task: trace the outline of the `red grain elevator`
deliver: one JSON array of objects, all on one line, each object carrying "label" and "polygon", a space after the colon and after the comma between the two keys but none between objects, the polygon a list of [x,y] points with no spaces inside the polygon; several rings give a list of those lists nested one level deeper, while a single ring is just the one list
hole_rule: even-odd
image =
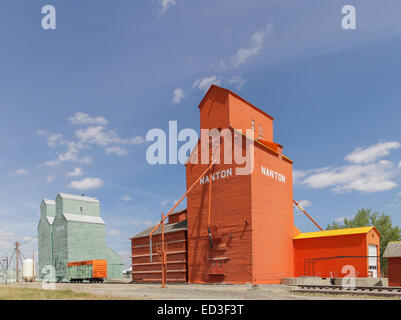
[{"label": "red grain elevator", "polygon": [[[215,164],[210,171],[187,196],[188,214],[187,218],[188,230],[188,282],[193,283],[279,283],[282,278],[291,277],[293,273],[293,242],[294,231],[293,210],[292,161],[282,154],[282,146],[273,141],[273,118],[229,90],[212,85],[199,106],[200,112],[200,129],[229,129],[233,135],[242,134],[244,150],[247,138],[244,133],[247,128],[254,131],[254,169],[249,175],[237,175],[237,168],[244,167],[235,163],[224,165],[224,139],[220,139],[220,164]],[[186,168],[187,189],[207,168],[209,164],[197,164],[187,163]],[[209,185],[211,181],[210,219],[209,216]],[[211,245],[208,233],[209,218],[212,241]],[[197,153],[201,153],[201,147],[198,143]]]},{"label": "red grain elevator", "polygon": [[[273,141],[273,118],[247,101],[227,89],[212,85],[199,105],[200,115],[200,128],[228,133],[232,143],[226,144],[227,136],[222,135],[216,140],[200,140],[186,163],[186,177],[187,191],[194,185],[187,197],[187,209],[170,214],[168,222],[165,227],[167,282],[279,284],[283,278],[303,276],[342,277],[343,265],[354,265],[358,277],[377,277],[380,272],[379,247],[380,235],[374,227],[302,233],[294,226],[292,161],[285,156],[281,145]],[[160,282],[162,278],[161,263],[161,227],[154,233],[151,253],[149,235],[156,226],[152,226],[132,237],[132,277],[134,282]],[[234,159],[227,163],[225,156],[227,150],[234,153],[236,148],[241,150],[241,155],[246,155],[247,143],[254,146],[249,153],[253,155],[252,168],[249,174],[242,174],[238,169],[243,169],[248,163],[241,164]],[[218,147],[220,151],[215,164],[203,175],[213,160],[212,151]],[[206,151],[206,161],[201,161]]]}]

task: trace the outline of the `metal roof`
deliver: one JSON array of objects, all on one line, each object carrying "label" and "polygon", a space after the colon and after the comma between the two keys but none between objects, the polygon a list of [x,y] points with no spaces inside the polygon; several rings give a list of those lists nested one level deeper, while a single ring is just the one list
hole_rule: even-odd
[{"label": "metal roof", "polygon": [[97,224],[105,224],[104,220],[101,217],[97,216],[82,215],[78,214],[63,213],[64,216],[67,221],[76,222],[96,223]]},{"label": "metal roof", "polygon": [[[168,233],[180,231],[185,230],[187,230],[187,220],[184,220],[179,222],[170,224],[165,224],[164,227],[164,234]],[[156,225],[155,225],[148,228],[133,236],[131,239],[141,238],[144,237],[149,236],[151,231],[155,228]],[[153,235],[160,234],[161,232],[161,226],[159,226],[153,234]]]},{"label": "metal roof", "polygon": [[56,204],[55,200],[43,199],[43,202],[47,205],[56,205]]},{"label": "metal roof", "polygon": [[69,194],[61,193],[59,193],[60,197],[63,199],[76,200],[88,202],[99,203],[99,200],[93,197],[82,196]]},{"label": "metal roof", "polygon": [[383,257],[389,258],[390,257],[401,257],[401,241],[396,241],[392,242],[389,242],[383,255]]},{"label": "metal roof", "polygon": [[322,231],[316,232],[302,233],[294,237],[295,240],[299,239],[316,238],[320,237],[339,236],[345,235],[362,234],[367,233],[374,229],[377,231],[375,227],[373,226],[369,226],[367,227],[353,228],[339,229]]}]

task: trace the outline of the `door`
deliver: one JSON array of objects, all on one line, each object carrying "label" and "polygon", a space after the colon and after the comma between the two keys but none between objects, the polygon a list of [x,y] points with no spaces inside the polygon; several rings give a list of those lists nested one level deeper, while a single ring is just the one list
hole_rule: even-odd
[{"label": "door", "polygon": [[377,260],[378,262],[377,253],[377,245],[369,245],[368,252],[369,257],[368,260],[368,274],[370,278],[377,278],[378,274],[378,265]]}]

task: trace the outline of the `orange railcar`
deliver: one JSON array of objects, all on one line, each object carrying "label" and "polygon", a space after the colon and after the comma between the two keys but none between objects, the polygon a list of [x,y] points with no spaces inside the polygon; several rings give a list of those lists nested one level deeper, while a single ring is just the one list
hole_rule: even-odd
[{"label": "orange railcar", "polygon": [[90,261],[69,262],[67,265],[67,271],[68,277],[71,282],[82,282],[85,280],[92,282],[103,282],[107,277],[107,260],[88,260]]}]

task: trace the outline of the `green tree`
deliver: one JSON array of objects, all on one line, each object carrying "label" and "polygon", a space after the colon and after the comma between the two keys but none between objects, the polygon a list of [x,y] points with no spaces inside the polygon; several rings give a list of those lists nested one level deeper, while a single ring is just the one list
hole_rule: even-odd
[{"label": "green tree", "polygon": [[368,226],[375,226],[380,234],[380,255],[382,256],[389,241],[401,241],[401,231],[400,227],[392,225],[392,220],[390,216],[383,213],[374,212],[370,209],[360,209],[357,213],[352,219],[345,218],[343,224],[335,222],[327,226],[327,230],[339,229],[344,228],[352,228]]}]

